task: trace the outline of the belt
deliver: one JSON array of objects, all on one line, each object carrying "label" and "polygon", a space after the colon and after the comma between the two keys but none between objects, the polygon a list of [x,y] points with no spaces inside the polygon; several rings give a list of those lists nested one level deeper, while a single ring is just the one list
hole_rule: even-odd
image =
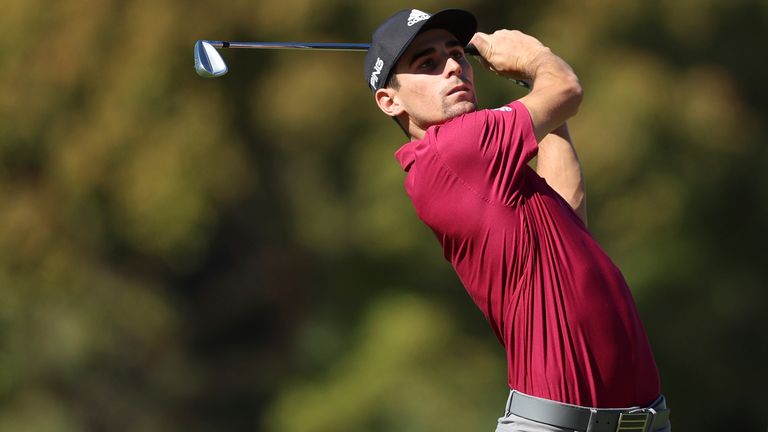
[{"label": "belt", "polygon": [[664,397],[660,396],[651,406],[645,408],[637,407],[618,409],[599,409],[567,404],[527,395],[513,390],[508,403],[507,412],[534,421],[566,429],[589,432],[651,432],[669,425],[669,414]]}]

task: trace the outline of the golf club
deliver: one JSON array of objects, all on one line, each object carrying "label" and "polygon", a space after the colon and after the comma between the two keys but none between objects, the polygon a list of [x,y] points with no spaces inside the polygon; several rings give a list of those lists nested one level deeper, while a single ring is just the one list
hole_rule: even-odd
[{"label": "golf club", "polygon": [[[367,51],[371,45],[366,43],[328,43],[306,42],[236,42],[205,40],[198,40],[195,44],[194,51],[195,69],[198,75],[205,78],[213,78],[221,76],[228,72],[228,67],[217,50],[223,48],[259,49],[303,49],[327,51]],[[478,50],[472,45],[468,45],[465,49],[466,54],[478,56]],[[517,84],[530,89],[530,83],[520,80],[512,80]]]}]

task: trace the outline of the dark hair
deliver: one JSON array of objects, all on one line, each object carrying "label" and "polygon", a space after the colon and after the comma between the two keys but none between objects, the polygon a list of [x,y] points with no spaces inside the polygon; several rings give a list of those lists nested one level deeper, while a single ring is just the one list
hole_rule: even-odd
[{"label": "dark hair", "polygon": [[399,90],[400,88],[400,84],[396,74],[394,73],[393,73],[386,84],[386,86],[395,90]]}]

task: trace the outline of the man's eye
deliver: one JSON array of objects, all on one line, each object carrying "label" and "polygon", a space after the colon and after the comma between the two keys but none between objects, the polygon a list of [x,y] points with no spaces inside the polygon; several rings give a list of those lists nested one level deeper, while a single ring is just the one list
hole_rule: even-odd
[{"label": "man's eye", "polygon": [[461,51],[456,51],[452,53],[452,57],[453,59],[458,60],[464,57],[464,53]]},{"label": "man's eye", "polygon": [[430,59],[431,60],[426,60],[419,64],[419,69],[430,69],[434,67],[434,61]]}]

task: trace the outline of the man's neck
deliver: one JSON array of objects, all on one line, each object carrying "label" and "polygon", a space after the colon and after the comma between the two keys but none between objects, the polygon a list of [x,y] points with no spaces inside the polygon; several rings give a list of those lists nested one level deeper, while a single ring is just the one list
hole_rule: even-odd
[{"label": "man's neck", "polygon": [[427,131],[411,122],[409,124],[409,130],[408,134],[410,137],[411,141],[415,141],[423,139]]}]

